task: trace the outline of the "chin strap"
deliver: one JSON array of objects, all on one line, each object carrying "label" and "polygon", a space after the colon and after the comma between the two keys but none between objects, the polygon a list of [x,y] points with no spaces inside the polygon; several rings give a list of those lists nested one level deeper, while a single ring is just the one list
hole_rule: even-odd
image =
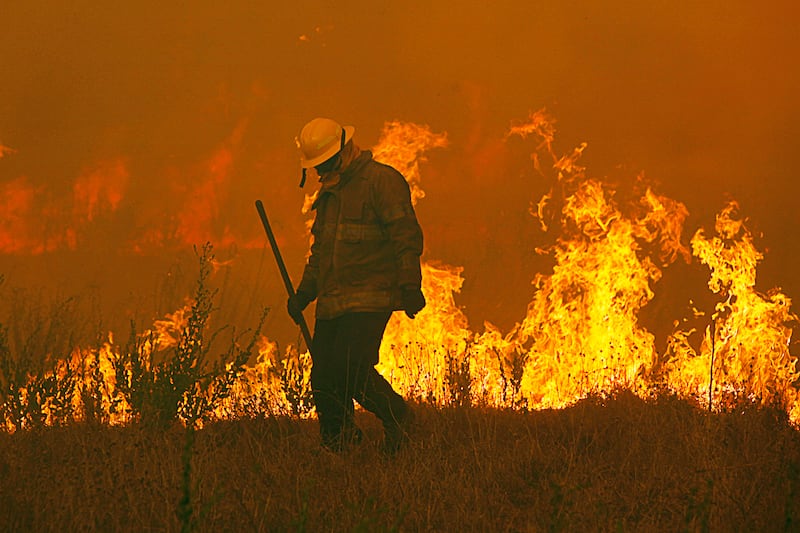
[{"label": "chin strap", "polygon": [[[339,154],[343,151],[346,143],[346,132],[343,126],[342,128],[340,146]],[[307,169],[303,167],[301,175],[301,180],[299,185],[300,189],[304,187],[307,177]]]}]

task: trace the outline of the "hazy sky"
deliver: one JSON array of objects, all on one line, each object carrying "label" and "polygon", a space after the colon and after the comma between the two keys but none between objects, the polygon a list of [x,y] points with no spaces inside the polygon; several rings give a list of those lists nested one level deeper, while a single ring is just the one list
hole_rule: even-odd
[{"label": "hazy sky", "polygon": [[[282,237],[292,274],[299,279],[305,244],[294,138],[304,121],[321,114],[357,126],[356,142],[367,149],[377,141],[383,123],[394,119],[418,123],[448,134],[449,147],[431,152],[421,171],[427,196],[417,208],[427,234],[427,256],[466,267],[463,301],[475,322],[485,318],[509,325],[524,310],[535,268],[533,224],[527,208],[543,191],[529,160],[532,145],[502,140],[510,124],[545,106],[557,120],[557,145],[563,152],[586,140],[585,165],[596,176],[645,174],[660,183],[660,191],[688,206],[687,239],[699,226],[711,227],[715,213],[731,198],[738,200],[767,253],[760,275],[766,287],[780,284],[792,296],[800,296],[800,218],[797,199],[800,45],[797,36],[800,4],[792,1],[560,1],[452,2],[191,2],[165,7],[163,2],[7,2],[0,10],[0,144],[0,245],[0,268],[9,282],[32,283],[31,277],[75,272],[94,276],[94,284],[114,283],[142,293],[153,290],[142,259],[120,262],[119,257],[158,257],[168,264],[191,243],[211,237],[224,257],[263,241],[252,201],[263,198]],[[246,271],[269,279],[259,282],[267,300],[284,301],[268,257]]]}]

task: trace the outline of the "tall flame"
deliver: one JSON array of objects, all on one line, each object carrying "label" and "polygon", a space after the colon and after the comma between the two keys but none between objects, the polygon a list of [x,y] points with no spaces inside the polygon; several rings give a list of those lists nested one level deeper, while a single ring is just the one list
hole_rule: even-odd
[{"label": "tall flame", "polygon": [[419,168],[419,164],[425,161],[425,153],[431,149],[446,147],[448,142],[446,133],[437,134],[432,132],[428,126],[396,121],[384,123],[382,134],[377,144],[372,150],[375,159],[396,168],[407,180],[411,189],[412,203],[416,205],[417,201],[426,195],[420,186],[421,177]]},{"label": "tall flame", "polygon": [[693,252],[710,270],[709,289],[720,298],[710,319],[699,351],[694,350],[686,340],[691,331],[676,331],[670,339],[670,359],[667,366],[668,383],[676,390],[708,399],[710,407],[716,398],[722,404],[728,396],[739,396],[765,403],[779,403],[796,420],[800,419],[797,383],[800,376],[797,359],[790,354],[791,328],[799,319],[790,310],[791,300],[776,287],[764,295],[755,290],[757,264],[763,255],[755,248],[751,233],[740,216],[738,203],[730,202],[716,217],[715,236],[707,237],[703,228],[697,231],[691,241]]},{"label": "tall flame", "polygon": [[657,360],[653,335],[638,324],[638,313],[653,297],[652,285],[660,279],[661,273],[655,261],[665,264],[688,252],[680,242],[682,224],[688,213],[682,204],[657,195],[648,186],[635,207],[625,210],[615,200],[615,191],[599,180],[588,177],[579,160],[587,145],[583,144],[565,156],[557,157],[551,147],[555,129],[545,113],[531,114],[530,124],[513,126],[509,134],[536,135],[542,140],[539,145],[552,160],[556,178],[552,189],[540,201],[534,214],[542,223],[542,229],[558,232],[556,242],[549,250],[555,262],[552,274],[537,274],[534,280],[536,291],[525,318],[512,335],[516,346],[530,346],[525,357],[527,362],[521,386],[531,407],[562,407],[592,392],[607,392],[619,387],[639,390],[647,387]]}]

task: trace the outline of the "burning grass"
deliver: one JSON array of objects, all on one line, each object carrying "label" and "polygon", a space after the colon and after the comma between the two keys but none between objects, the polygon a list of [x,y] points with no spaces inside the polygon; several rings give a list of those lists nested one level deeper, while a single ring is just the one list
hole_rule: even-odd
[{"label": "burning grass", "polygon": [[664,397],[647,402],[626,392],[608,400],[586,399],[566,409],[533,412],[417,405],[418,423],[411,446],[389,461],[379,454],[380,428],[370,414],[356,414],[368,438],[359,448],[343,455],[333,455],[319,448],[316,422],[290,417],[263,417],[213,423],[191,434],[181,424],[165,429],[136,423],[123,427],[81,424],[0,435],[0,529],[6,531],[78,531],[145,530],[176,531],[188,525],[199,531],[366,531],[389,530],[464,531],[468,530],[565,531],[768,531],[795,530],[800,519],[800,437],[781,410],[745,406],[714,415],[675,398]]}]

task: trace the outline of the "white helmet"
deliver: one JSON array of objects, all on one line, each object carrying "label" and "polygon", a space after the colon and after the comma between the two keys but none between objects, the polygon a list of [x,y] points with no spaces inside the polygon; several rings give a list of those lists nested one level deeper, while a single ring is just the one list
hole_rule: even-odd
[{"label": "white helmet", "polygon": [[315,118],[306,124],[302,129],[296,141],[301,153],[301,166],[305,169],[314,167],[326,161],[337,154],[352,137],[355,130],[351,125],[343,127],[335,121],[327,118]]}]

